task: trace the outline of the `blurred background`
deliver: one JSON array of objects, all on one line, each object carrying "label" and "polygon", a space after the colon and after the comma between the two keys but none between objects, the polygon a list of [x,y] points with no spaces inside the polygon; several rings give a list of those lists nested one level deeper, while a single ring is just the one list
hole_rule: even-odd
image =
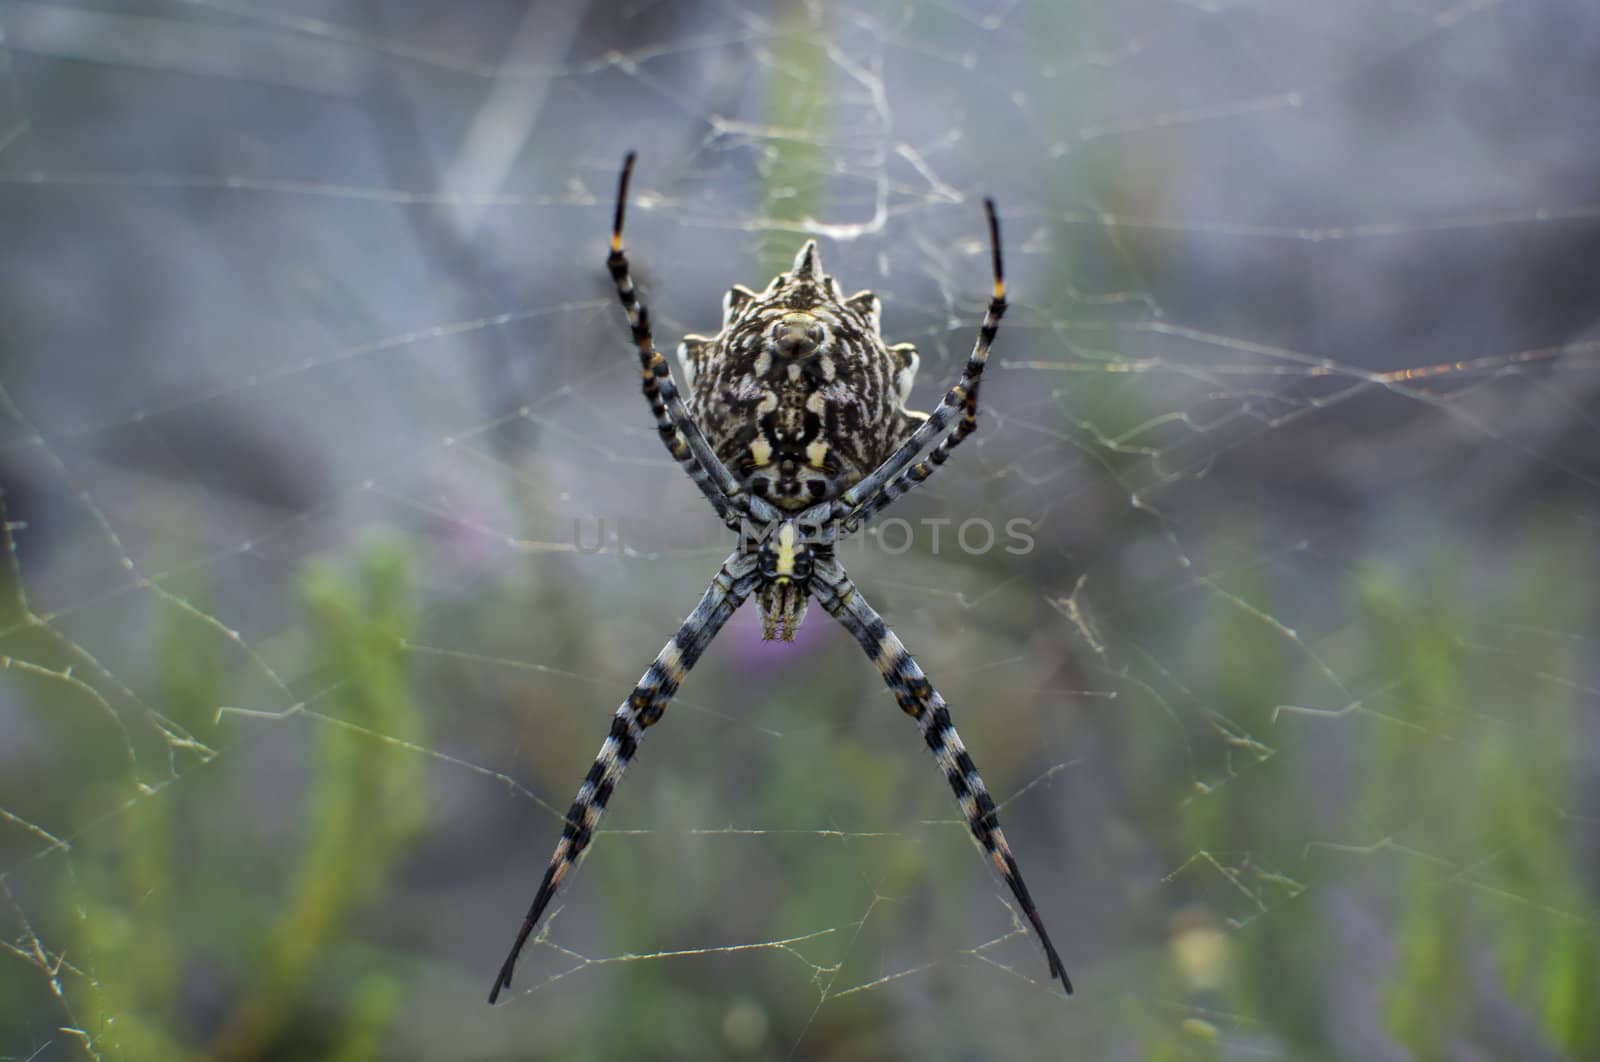
[{"label": "blurred background", "polygon": [[[1600,12],[1562,0],[687,2],[0,0],[0,1059],[1600,1059],[1600,333]],[[881,294],[886,337],[921,349],[915,406],[930,408],[960,371],[988,295],[981,196],[1000,202],[1013,300],[986,377],[979,433],[843,559],[949,700],[1079,992],[1064,1001],[1002,885],[973,850],[941,774],[855,644],[815,608],[795,645],[764,645],[749,608],[727,627],[649,738],[501,1006],[483,1001],[611,715],[732,545],[656,440],[603,261],[614,179],[626,149],[640,152],[628,242],[663,345],[716,328],[729,284],[763,285],[810,235],[844,288]]]}]

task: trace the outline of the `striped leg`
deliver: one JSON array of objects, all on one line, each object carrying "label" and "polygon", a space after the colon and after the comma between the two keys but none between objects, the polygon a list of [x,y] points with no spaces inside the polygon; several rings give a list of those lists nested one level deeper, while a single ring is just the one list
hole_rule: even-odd
[{"label": "striped leg", "polygon": [[[990,349],[1007,306],[1000,243],[999,225],[992,198],[984,201],[990,233],[993,273],[992,295],[979,334],[960,379],[947,393],[942,402],[901,446],[876,469],[842,494],[836,511],[848,526],[859,525],[869,504],[875,501],[878,494],[899,478],[908,465],[937,438],[948,432],[940,447],[945,455],[970,433],[975,423],[978,387]],[[930,474],[933,468],[926,466],[923,474],[904,483],[900,490],[901,495]],[[871,510],[875,512],[888,505],[886,500]]]},{"label": "striped leg", "polygon": [[879,614],[870,606],[835,559],[819,560],[810,588],[821,604],[851,633],[876,664],[902,710],[917,721],[924,740],[945,773],[974,838],[993,863],[1028,918],[1046,954],[1050,975],[1059,979],[1070,996],[1072,985],[1037,911],[998,821],[995,804],[955,729],[944,700]]},{"label": "striped leg", "polygon": [[566,815],[565,825],[535,897],[487,1000],[495,1004],[502,989],[509,988],[518,956],[563,879],[590,843],[598,821],[647,728],[658,721],[685,676],[710,642],[757,582],[753,559],[735,553],[727,558],[695,609],[651,664],[628,699],[617,709],[608,735]]},{"label": "striped leg", "polygon": [[900,497],[925,481],[934,470],[944,465],[951,451],[975,431],[979,392],[979,384],[975,382],[967,394],[961,418],[926,459],[915,463],[901,472],[880,491],[857,508],[843,523],[846,534],[857,532],[861,525],[885,509]]},{"label": "striped leg", "polygon": [[679,395],[667,360],[654,346],[647,307],[639,299],[623,247],[622,234],[627,194],[636,154],[628,152],[620,175],[607,267],[613,279],[639,353],[645,395],[656,421],[659,435],[670,453],[684,468],[723,521],[732,527],[749,507],[738,483],[705,441]]}]

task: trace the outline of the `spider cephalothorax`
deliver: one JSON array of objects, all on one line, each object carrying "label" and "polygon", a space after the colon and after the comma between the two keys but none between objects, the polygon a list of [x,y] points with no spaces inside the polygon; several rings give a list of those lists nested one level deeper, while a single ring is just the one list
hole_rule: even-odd
[{"label": "spider cephalothorax", "polygon": [[905,409],[919,360],[911,345],[886,346],[880,334],[880,300],[868,290],[845,297],[835,279],[823,272],[816,241],[806,241],[800,249],[789,272],[778,274],[761,294],[736,285],[725,295],[722,328],[715,336],[687,335],[677,351],[687,385],[686,406],[719,458],[744,487],[784,509],[798,510],[836,497],[879,464],[911,435],[923,418]]},{"label": "spider cephalothorax", "polygon": [[993,294],[962,376],[931,415],[913,414],[904,407],[918,360],[910,345],[885,346],[879,334],[879,303],[869,291],[846,297],[823,271],[814,242],[803,245],[790,272],[778,275],[760,295],[737,285],[727,294],[719,335],[687,337],[679,352],[691,392],[688,404],[680,397],[666,360],[654,345],[648,312],[637,296],[622,243],[624,209],[635,156],[628,154],[620,177],[608,264],[639,354],[643,385],[661,440],[725,525],[740,530],[740,544],[723,562],[698,604],[616,711],[607,736],[568,813],[544,877],[490,994],[491,1004],[510,983],[517,958],[562,881],[591,842],[600,817],[647,729],[655,724],[708,643],[752,593],[760,603],[765,638],[792,640],[812,597],[848,631],[872,660],[902,711],[914,720],[957,800],[970,832],[1018,902],[1044,948],[1051,976],[1073,990],[998,823],[997,808],[952,723],[946,703],[902,643],[857,588],[836,557],[835,544],[930,476],[975,428],[980,377],[1006,305],[998,221],[992,201],[985,200],[992,250]]}]

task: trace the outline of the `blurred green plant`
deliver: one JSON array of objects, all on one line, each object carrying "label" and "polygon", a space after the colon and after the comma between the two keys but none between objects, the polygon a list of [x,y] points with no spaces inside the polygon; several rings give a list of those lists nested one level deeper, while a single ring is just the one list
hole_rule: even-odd
[{"label": "blurred green plant", "polygon": [[[1412,846],[1429,854],[1409,865],[1401,883],[1396,963],[1382,997],[1390,1031],[1423,1062],[1453,1057],[1451,1044],[1471,1025],[1486,990],[1472,976],[1490,953],[1505,992],[1535,1015],[1553,1045],[1575,1058],[1600,1058],[1600,911],[1585,886],[1566,809],[1575,805],[1576,698],[1582,663],[1578,641],[1551,632],[1581,629],[1586,601],[1568,591],[1578,574],[1592,567],[1590,543],[1534,531],[1505,559],[1489,600],[1467,601],[1460,587],[1466,560],[1442,550],[1422,578],[1408,582],[1391,572],[1368,570],[1357,581],[1371,636],[1375,685],[1388,689],[1412,726],[1374,726],[1365,798],[1373,808],[1428,808],[1425,832]],[[1486,666],[1514,653],[1520,667]]]},{"label": "blurred green plant", "polygon": [[[403,547],[373,545],[363,552],[360,572],[353,580],[329,566],[313,565],[301,581],[321,677],[332,685],[327,712],[331,719],[316,728],[309,828],[289,901],[270,929],[254,985],[215,1046],[218,1059],[257,1058],[296,1013],[315,974],[331,966],[356,965],[335,950],[342,921],[374,892],[426,820],[428,804],[423,760],[409,751],[423,740],[422,718],[410,700],[405,647],[415,625]],[[387,975],[367,969],[356,979],[357,1019],[345,1025],[342,1042],[332,1045],[329,1056],[349,1060],[376,1056],[379,1030],[387,1026],[399,999]]]},{"label": "blurred green plant", "polygon": [[[318,704],[303,838],[284,901],[262,899],[236,880],[241,865],[226,854],[184,851],[184,823],[212,813],[218,788],[228,784],[223,757],[191,771],[208,771],[208,784],[164,788],[126,802],[111,850],[76,860],[80,888],[61,898],[77,907],[75,947],[91,979],[66,981],[70,998],[82,1024],[122,1057],[173,1060],[316,1056],[352,1062],[376,1057],[401,1000],[398,982],[342,934],[352,914],[369,900],[425,822],[428,800],[423,762],[405,747],[423,742],[422,718],[409,698],[405,645],[415,622],[404,547],[381,543],[364,548],[354,574],[323,563],[310,566],[300,582],[315,656],[314,687],[329,690]],[[164,626],[159,647],[164,709],[173,720],[201,734],[214,725],[216,706],[229,700],[224,646],[215,638],[196,638],[181,612]],[[196,923],[196,909],[231,962],[240,963],[233,1002],[209,1046],[186,1041],[183,990],[194,988],[196,966],[209,958],[185,947]],[[332,985],[324,1005],[307,1001],[317,984]],[[314,1029],[304,1025],[313,1011],[332,1018]],[[213,903],[218,894],[235,898],[226,910]]]},{"label": "blurred green plant", "polygon": [[[1340,671],[1359,675],[1367,695],[1363,744],[1352,747],[1364,769],[1347,788],[1305,800],[1305,764],[1270,747],[1278,720],[1270,710],[1296,687],[1281,632],[1253,618],[1251,603],[1275,615],[1266,568],[1248,568],[1217,589],[1247,606],[1220,611],[1204,637],[1213,677],[1201,703],[1227,707],[1215,720],[1223,742],[1197,740],[1160,712],[1135,714],[1128,754],[1137,778],[1193,779],[1198,796],[1168,789],[1145,795],[1151,822],[1162,805],[1184,808],[1168,842],[1181,867],[1167,882],[1197,906],[1173,918],[1166,961],[1151,974],[1153,998],[1191,1001],[1190,1017],[1149,1023],[1140,1056],[1153,1061],[1211,1058],[1232,1033],[1210,1025],[1209,1013],[1270,1016],[1263,1030],[1293,1046],[1299,1058],[1339,1057],[1349,1043],[1327,996],[1342,960],[1323,907],[1297,901],[1305,886],[1270,867],[1295,869],[1330,800],[1349,803],[1329,821],[1384,838],[1369,854],[1386,853],[1380,877],[1395,889],[1387,972],[1379,991],[1384,1029],[1420,1062],[1452,1058],[1461,1043],[1492,1044],[1506,1035],[1483,1005],[1499,996],[1535,1019],[1552,1049],[1572,1058],[1600,1058],[1600,908],[1585,882],[1578,828],[1565,810],[1581,804],[1576,786],[1583,641],[1562,632],[1592,630],[1591,603],[1569,589],[1594,569],[1591,544],[1531,523],[1494,573],[1476,569],[1462,552],[1441,542],[1421,572],[1363,566],[1349,583],[1359,610],[1357,654]],[[1219,916],[1232,925],[1223,936],[1201,932],[1216,969],[1196,977],[1196,926]],[[1206,748],[1226,748],[1227,763],[1195,761]]]},{"label": "blurred green plant", "polygon": [[[822,17],[822,9],[794,0],[784,0],[775,12],[779,28],[766,99],[767,124],[771,133],[771,155],[764,173],[763,194],[766,217],[784,219],[798,226],[817,211],[825,172],[828,110],[832,97],[828,89],[827,28],[810,20]],[[769,229],[762,235],[760,276],[766,278],[788,269],[802,237],[786,230]]]}]

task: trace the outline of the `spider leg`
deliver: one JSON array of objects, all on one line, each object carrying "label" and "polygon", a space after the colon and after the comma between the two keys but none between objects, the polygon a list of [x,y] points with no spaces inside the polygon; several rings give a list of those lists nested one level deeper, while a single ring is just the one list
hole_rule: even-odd
[{"label": "spider leg", "polygon": [[[991,346],[1007,307],[998,218],[992,198],[984,201],[989,229],[993,272],[992,294],[977,338],[960,379],[952,386],[936,409],[888,459],[842,494],[834,510],[851,531],[866,517],[869,504],[873,513],[880,511],[895,498],[922,482],[975,427],[979,384]],[[920,464],[921,472],[902,474],[919,453],[946,432],[938,451],[943,454]],[[877,496],[892,484],[899,488],[893,496],[880,502]]]},{"label": "spider leg", "polygon": [[588,846],[597,823],[646,730],[660,718],[688,671],[758,581],[753,559],[735,552],[726,559],[693,612],[653,661],[627,700],[616,711],[609,733],[567,813],[564,827],[535,897],[489,995],[488,1002],[494,1005],[503,989],[509,988],[519,954],[566,874]]},{"label": "spider leg", "polygon": [[628,189],[636,156],[631,151],[626,155],[619,180],[607,266],[613,279],[639,353],[644,392],[664,445],[690,476],[723,521],[733,527],[738,516],[749,511],[749,499],[704,438],[682,402],[666,358],[654,346],[648,310],[638,296],[623,246],[622,233]]},{"label": "spider leg", "polygon": [[994,803],[952,723],[946,703],[891,629],[859,592],[837,559],[819,559],[810,585],[813,595],[854,637],[877,666],[901,709],[917,721],[925,742],[941,766],[960,805],[972,835],[992,862],[1025,913],[1045,951],[1050,975],[1059,979],[1069,996],[1072,992],[1071,982],[1043,924],[999,824]]},{"label": "spider leg", "polygon": [[961,418],[950,432],[944,436],[928,457],[905,468],[874,495],[851,512],[843,522],[846,534],[855,532],[865,522],[882,511],[903,495],[922,483],[948,460],[949,453],[975,431],[980,385],[976,380],[966,394]]}]

